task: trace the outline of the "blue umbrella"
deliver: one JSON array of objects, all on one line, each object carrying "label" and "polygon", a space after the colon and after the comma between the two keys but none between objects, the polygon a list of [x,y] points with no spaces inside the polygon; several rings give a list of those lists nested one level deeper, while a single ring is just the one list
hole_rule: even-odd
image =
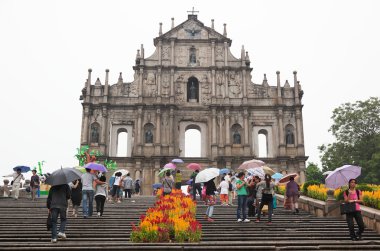
[{"label": "blue umbrella", "polygon": [[155,189],[157,189],[162,187],[162,184],[160,183],[156,183],[151,186]]},{"label": "blue umbrella", "polygon": [[224,169],[220,169],[219,173],[220,171],[220,174],[225,174],[230,173],[230,169],[226,168],[222,168]]},{"label": "blue umbrella", "polygon": [[183,163],[185,162],[181,159],[177,158],[174,159],[170,162],[175,163]]},{"label": "blue umbrella", "polygon": [[15,171],[17,171],[19,168],[21,171],[21,173],[25,173],[31,170],[31,168],[27,166],[17,166],[12,169]]},{"label": "blue umbrella", "polygon": [[193,179],[190,179],[187,181],[186,182],[187,185],[191,185],[193,183]]},{"label": "blue umbrella", "polygon": [[280,173],[276,173],[271,176],[273,179],[281,179],[283,176],[284,175]]}]

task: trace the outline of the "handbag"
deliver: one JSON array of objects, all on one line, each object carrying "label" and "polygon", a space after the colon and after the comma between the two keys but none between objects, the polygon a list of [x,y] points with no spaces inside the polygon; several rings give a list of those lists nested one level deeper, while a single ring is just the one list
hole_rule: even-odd
[{"label": "handbag", "polygon": [[348,203],[342,203],[340,206],[340,211],[341,215],[346,214],[352,213],[356,212],[356,204],[355,202],[352,202]]}]

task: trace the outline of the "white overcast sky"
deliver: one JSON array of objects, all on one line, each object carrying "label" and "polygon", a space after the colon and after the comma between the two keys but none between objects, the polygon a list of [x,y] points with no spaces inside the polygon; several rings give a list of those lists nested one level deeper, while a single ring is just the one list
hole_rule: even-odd
[{"label": "white overcast sky", "polygon": [[154,52],[153,38],[158,36],[159,22],[163,22],[163,32],[169,31],[174,16],[176,26],[187,19],[187,11],[194,7],[199,10],[198,19],[208,26],[212,25],[210,19],[215,19],[215,29],[223,33],[223,23],[227,23],[227,36],[232,39],[232,53],[239,58],[242,44],[249,53],[253,70],[253,82],[261,83],[265,72],[270,85],[276,85],[276,70],[280,71],[282,85],[287,78],[293,87],[293,71],[298,70],[298,77],[304,91],[303,111],[306,153],[313,162],[320,161],[317,146],[334,141],[328,129],[331,125],[332,110],[343,103],[367,99],[371,96],[379,96],[380,22],[380,1],[284,1],[245,1],[241,0],[195,1],[143,1],[95,1],[63,1],[1,0],[0,5],[0,73],[1,91],[0,106],[1,112],[0,135],[0,171],[4,174],[9,173],[14,166],[22,164],[33,166],[39,161],[46,160],[45,170],[53,170],[61,166],[73,166],[78,163],[74,157],[80,141],[82,107],[79,98],[87,76],[87,68],[93,68],[93,80],[99,77],[104,84],[105,69],[110,69],[110,83],[116,83],[119,72],[123,72],[124,81],[132,81],[136,50],[144,43],[146,58]]}]

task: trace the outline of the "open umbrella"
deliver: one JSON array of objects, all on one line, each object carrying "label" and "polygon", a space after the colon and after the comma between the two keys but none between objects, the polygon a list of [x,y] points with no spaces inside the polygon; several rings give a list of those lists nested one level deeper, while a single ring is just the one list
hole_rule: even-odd
[{"label": "open umbrella", "polygon": [[200,164],[196,163],[191,163],[186,166],[186,167],[190,169],[195,171],[196,170],[200,170],[201,168]]},{"label": "open umbrella", "polygon": [[108,171],[105,166],[97,163],[91,162],[89,163],[87,163],[84,167],[84,168],[89,169],[90,169],[102,172],[106,172]]},{"label": "open umbrella", "polygon": [[196,175],[195,183],[201,183],[206,182],[218,176],[219,176],[219,169],[217,168],[208,168],[199,172],[197,176]]},{"label": "open umbrella", "polygon": [[220,169],[220,174],[223,175],[221,174],[226,174],[230,172],[230,169],[228,168],[222,168],[224,169]]},{"label": "open umbrella", "polygon": [[254,168],[261,167],[265,165],[265,162],[264,162],[260,160],[252,159],[253,160],[249,160],[244,162],[240,165],[238,169],[246,169],[244,170]]},{"label": "open umbrella", "polygon": [[335,189],[340,187],[344,185],[348,185],[348,181],[351,179],[357,178],[361,173],[361,167],[359,166],[349,165],[345,165],[336,169],[327,176],[325,180],[325,186],[329,188]]},{"label": "open umbrella", "polygon": [[174,159],[170,162],[175,163],[183,163],[185,162],[181,159],[177,158]]},{"label": "open umbrella", "polygon": [[187,180],[185,184],[187,185],[191,185],[193,183],[193,179],[189,179],[188,182]]},{"label": "open umbrella", "polygon": [[334,171],[327,171],[322,174],[323,175],[328,175],[332,172]]},{"label": "open umbrella", "polygon": [[255,168],[247,169],[247,172],[253,176],[257,176],[261,178],[262,179],[264,178],[265,174],[265,172],[263,168],[261,167],[257,167],[259,168]]},{"label": "open umbrella", "polygon": [[59,169],[50,174],[46,179],[45,183],[54,186],[58,185],[67,184],[73,181],[81,178],[82,174],[80,171],[75,168],[62,168],[60,169]]},{"label": "open umbrella", "polygon": [[156,183],[152,185],[152,188],[155,189],[161,188],[163,185],[160,183]]},{"label": "open umbrella", "polygon": [[120,170],[116,170],[113,174],[112,176],[114,177],[117,172],[120,172],[121,174],[121,176],[125,176],[130,172],[128,170],[124,169],[118,169]]},{"label": "open umbrella", "polygon": [[176,169],[176,165],[172,163],[169,163],[165,164],[164,168]]},{"label": "open umbrella", "polygon": [[171,172],[173,169],[171,168],[163,168],[158,174],[159,177],[163,177],[166,172],[169,171]]},{"label": "open umbrella", "polygon": [[289,182],[291,177],[295,177],[294,178],[298,176],[298,174],[296,173],[290,173],[292,174],[288,174],[282,177],[278,182],[280,183],[284,183]]},{"label": "open umbrella", "polygon": [[280,173],[276,173],[271,176],[271,177],[276,180],[277,179],[281,179],[283,176],[284,175]]},{"label": "open umbrella", "polygon": [[21,171],[21,173],[25,173],[31,170],[30,167],[26,166],[17,166],[12,169],[15,171],[17,171],[19,168]]}]

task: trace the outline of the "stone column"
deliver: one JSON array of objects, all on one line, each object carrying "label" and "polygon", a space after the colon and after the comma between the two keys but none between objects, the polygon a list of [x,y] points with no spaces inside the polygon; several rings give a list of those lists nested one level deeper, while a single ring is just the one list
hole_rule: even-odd
[{"label": "stone column", "polygon": [[156,129],[155,146],[155,155],[160,155],[161,136],[161,112],[159,108],[156,111]]},{"label": "stone column", "polygon": [[107,128],[107,117],[108,119],[107,107],[103,106],[102,113],[102,126],[101,139],[100,144],[104,145],[106,141],[106,132],[108,131]]},{"label": "stone column", "polygon": [[211,66],[215,66],[215,41],[212,41],[211,44]]},{"label": "stone column", "polygon": [[245,156],[249,156],[251,154],[250,152],[249,135],[248,114],[249,116],[247,108],[244,108],[243,116],[244,130],[244,154]]},{"label": "stone column", "polygon": [[228,65],[228,43],[226,42],[224,42],[224,64],[226,68]]},{"label": "stone column", "polygon": [[161,65],[162,65],[162,42],[161,38],[158,42],[158,64]]},{"label": "stone column", "polygon": [[279,155],[281,156],[285,156],[286,152],[284,140],[284,134],[283,117],[283,113],[282,109],[279,109],[278,112],[278,117],[277,115],[278,121],[278,126],[279,144]]},{"label": "stone column", "polygon": [[243,87],[243,98],[247,98],[247,85],[245,75],[246,77],[246,71],[243,67],[242,73]]},{"label": "stone column", "polygon": [[223,111],[220,111],[219,116],[219,147],[223,147],[224,144],[223,139],[223,130],[224,118]]},{"label": "stone column", "polygon": [[161,89],[162,73],[161,68],[160,66],[157,70],[157,97],[160,101],[161,97]]},{"label": "stone column", "polygon": [[229,88],[228,84],[229,76],[229,71],[227,70],[226,69],[224,73],[225,87],[225,98],[229,98],[230,94],[229,96]]},{"label": "stone column", "polygon": [[226,136],[225,149],[225,155],[230,156],[231,156],[231,145],[230,134],[231,136],[230,129],[230,112],[228,108],[225,111],[225,132]]},{"label": "stone column", "polygon": [[174,103],[174,98],[175,94],[174,87],[174,69],[171,69],[170,72],[170,102],[173,103]]},{"label": "stone column", "polygon": [[83,116],[82,125],[82,135],[81,144],[84,145],[88,144],[88,138],[89,120],[89,115],[90,109],[88,105],[84,105],[83,112],[82,118]]},{"label": "stone column", "polygon": [[214,108],[212,108],[212,144],[216,144],[216,109]]},{"label": "stone column", "polygon": [[142,97],[143,93],[143,75],[144,71],[143,68],[140,68],[139,77],[139,87],[138,94],[140,98]]},{"label": "stone column", "polygon": [[295,114],[297,129],[297,145],[302,145],[302,133],[301,133],[302,131],[301,114],[299,110],[300,109],[297,109]]},{"label": "stone column", "polygon": [[175,52],[175,40],[173,39],[171,39],[171,65],[175,65],[174,59],[175,57],[174,58],[175,54],[174,56]]},{"label": "stone column", "polygon": [[212,69],[212,98],[215,98],[216,94],[216,82],[215,84],[216,74],[215,69]]},{"label": "stone column", "polygon": [[141,142],[142,134],[141,136],[142,132],[142,107],[140,106],[139,105],[137,113],[138,112],[137,126],[136,131],[137,131],[136,135],[137,139],[137,147],[136,149],[137,155],[141,155],[142,153],[142,140]]},{"label": "stone column", "polygon": [[170,108],[169,119],[169,136],[168,134],[169,142],[169,155],[174,155],[174,144],[173,140],[174,132],[174,112],[173,108]]}]

